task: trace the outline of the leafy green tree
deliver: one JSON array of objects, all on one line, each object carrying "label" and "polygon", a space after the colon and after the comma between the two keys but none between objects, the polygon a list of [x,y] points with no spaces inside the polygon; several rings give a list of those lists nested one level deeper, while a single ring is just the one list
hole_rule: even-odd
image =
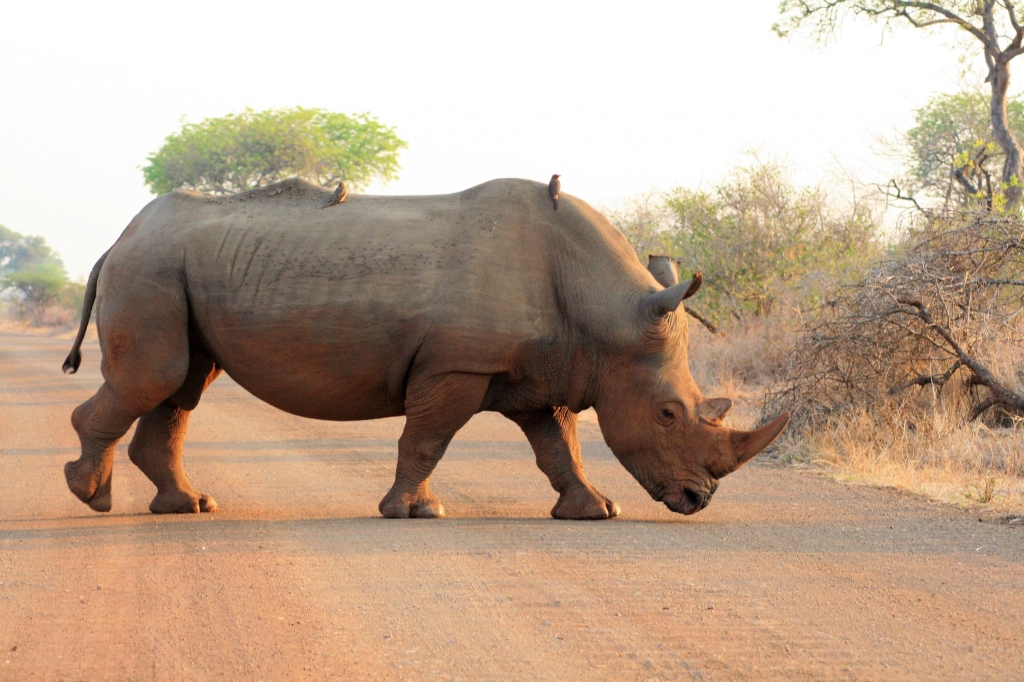
[{"label": "leafy green tree", "polygon": [[871,260],[878,252],[876,217],[870,206],[855,200],[848,208],[839,208],[837,202],[820,188],[798,188],[791,182],[789,169],[777,161],[762,161],[755,156],[754,164],[734,171],[726,180],[708,192],[679,188],[666,195],[666,206],[670,214],[672,251],[686,271],[702,270],[710,290],[701,301],[718,322],[726,315],[741,319],[749,315],[763,316],[771,313],[780,296],[790,297],[797,302],[809,302],[832,282]]},{"label": "leafy green tree", "polygon": [[833,38],[839,25],[849,15],[865,17],[890,27],[896,24],[904,24],[919,28],[949,25],[961,31],[963,35],[975,40],[980,48],[988,70],[986,81],[990,86],[989,112],[993,139],[1002,151],[1003,166],[999,184],[993,191],[993,208],[1016,210],[1020,203],[1024,187],[1021,183],[1022,151],[1012,130],[1007,109],[1007,92],[1010,74],[1009,62],[1024,52],[1024,27],[1018,19],[1014,2],[1010,0],[937,0],[933,2],[910,0],[782,0],[778,9],[784,20],[773,27],[779,35],[784,36],[795,30],[807,31],[816,40],[824,43]]},{"label": "leafy green tree", "polygon": [[37,263],[50,262],[62,264],[60,258],[45,241],[44,237],[36,236],[25,236],[10,229],[0,225],[0,275],[27,267]]},{"label": "leafy green tree", "polygon": [[84,285],[70,283],[61,259],[46,242],[44,237],[36,236],[25,236],[0,225],[0,293],[17,304],[23,314],[28,315],[36,326],[41,326],[46,309],[57,302],[73,313],[81,308],[81,296],[77,294],[80,288],[84,293]]},{"label": "leafy green tree", "polygon": [[146,183],[156,195],[182,188],[217,194],[237,193],[296,176],[324,185],[332,185],[343,180],[352,188],[361,188],[376,179],[388,181],[398,177],[398,151],[407,146],[394,131],[368,114],[350,116],[318,109],[295,108],[258,111],[247,109],[241,113],[184,125],[182,130],[169,136],[160,150],[148,158],[149,164],[142,169]]},{"label": "leafy green tree", "polygon": [[[909,188],[915,193],[919,191],[941,197],[962,207],[967,207],[980,201],[992,205],[999,183],[999,169],[1005,159],[993,136],[989,110],[989,97],[982,93],[962,93],[937,95],[915,112],[915,126],[907,132],[905,139],[908,165],[911,176]],[[1007,123],[1016,138],[1024,132],[1024,101],[1010,98],[1007,103]]]},{"label": "leafy green tree", "polygon": [[0,285],[6,290],[14,290],[20,294],[20,302],[36,326],[41,326],[43,314],[48,307],[56,301],[68,284],[68,277],[62,265],[52,261],[44,261],[9,273],[0,279]]}]

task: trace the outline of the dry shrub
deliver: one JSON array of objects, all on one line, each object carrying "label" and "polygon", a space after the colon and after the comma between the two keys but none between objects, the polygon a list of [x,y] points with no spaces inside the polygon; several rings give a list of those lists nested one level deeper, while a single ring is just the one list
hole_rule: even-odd
[{"label": "dry shrub", "polygon": [[691,319],[689,327],[689,365],[695,380],[705,396],[730,398],[736,405],[727,420],[732,428],[751,428],[758,420],[766,388],[781,376],[781,372],[787,365],[787,354],[794,344],[796,324],[781,314],[735,323],[713,334]]},{"label": "dry shrub", "polygon": [[800,466],[824,467],[842,479],[895,487],[966,506],[983,505],[994,511],[1019,511],[1024,509],[1024,429],[990,428],[979,421],[964,426],[958,414],[942,409],[934,410],[927,421],[918,420],[912,429],[903,414],[886,414],[862,409],[837,415],[811,429],[802,429],[773,448],[768,457],[773,460]]},{"label": "dry shrub", "polygon": [[726,383],[745,387],[749,391],[760,391],[783,376],[782,372],[788,366],[788,355],[795,339],[794,331],[796,324],[788,316],[774,315],[733,324],[713,334],[691,320],[689,352],[691,369],[699,385],[721,385]]},{"label": "dry shrub", "polygon": [[762,418],[788,408],[794,415],[792,427],[770,456],[783,461],[825,465],[846,476],[905,488],[952,501],[1009,510],[1024,508],[1024,428],[1019,424],[1023,409],[1024,356],[1021,313],[1024,309],[1024,223],[991,213],[954,217],[930,217],[913,228],[890,258],[869,272],[862,281],[843,287],[801,331],[778,381],[767,392]]},{"label": "dry shrub", "polygon": [[58,305],[53,305],[45,308],[38,312],[38,314],[33,317],[35,325],[41,327],[68,328],[76,324],[81,312]]},{"label": "dry shrub", "polygon": [[766,400],[766,411],[792,410],[797,425],[813,424],[849,409],[883,410],[892,415],[911,415],[940,402],[967,423],[984,414],[1007,425],[1014,415],[1024,414],[1024,399],[1020,385],[1024,372],[1020,350],[1024,348],[1020,314],[1024,309],[1024,224],[990,212],[952,219],[932,218],[910,231],[898,254],[870,271],[862,281],[844,287],[803,330],[791,356],[785,379],[772,389]]}]

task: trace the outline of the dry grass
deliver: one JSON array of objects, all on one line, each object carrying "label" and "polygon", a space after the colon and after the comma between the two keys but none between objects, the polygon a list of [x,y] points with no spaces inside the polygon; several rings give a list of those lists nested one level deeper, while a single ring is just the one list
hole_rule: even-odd
[{"label": "dry grass", "polygon": [[[30,321],[5,319],[0,315],[0,332],[66,339],[74,339],[78,330],[78,323],[64,325],[44,326],[36,326]],[[94,324],[90,324],[85,340],[94,340],[98,338]]]},{"label": "dry grass", "polygon": [[1024,512],[1024,428],[991,428],[981,423],[962,426],[960,420],[938,409],[929,423],[920,423],[913,429],[892,420],[864,412],[848,414],[782,442],[770,455],[772,459],[790,464],[824,469],[839,479],[900,488],[965,507],[983,507],[994,512]]},{"label": "dry grass", "polygon": [[785,366],[788,349],[792,343],[792,331],[794,324],[780,316],[736,324],[713,335],[697,323],[690,323],[689,358],[690,368],[696,382],[706,396],[728,398],[734,402],[734,408],[728,419],[728,425],[734,428],[752,428],[759,418],[766,387],[777,378],[779,369]]},{"label": "dry grass", "polygon": [[[996,429],[979,421],[963,427],[962,411],[948,401],[930,399],[925,390],[920,399],[900,412],[876,413],[853,411],[793,434],[774,447],[767,459],[788,465],[821,470],[838,479],[852,482],[895,487],[964,507],[980,508],[992,513],[1024,513],[1024,426]],[[696,381],[706,395],[731,398],[736,405],[728,423],[735,428],[751,428],[758,420],[768,386],[785,371],[799,326],[795,320],[772,318],[752,321],[712,335],[695,324],[690,325],[690,365]],[[1007,366],[998,368],[1003,376],[1014,376],[1018,357],[1014,352],[1000,356]]]},{"label": "dry grass", "polygon": [[27,313],[24,308],[13,303],[3,302],[0,306],[0,329],[21,333],[51,335],[73,329],[78,330],[77,311],[62,306],[53,305],[41,310],[35,318]]}]

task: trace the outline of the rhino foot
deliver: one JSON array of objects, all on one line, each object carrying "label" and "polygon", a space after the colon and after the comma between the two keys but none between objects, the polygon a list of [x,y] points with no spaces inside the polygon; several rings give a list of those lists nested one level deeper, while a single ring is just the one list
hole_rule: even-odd
[{"label": "rhino foot", "polygon": [[437,497],[429,493],[416,495],[407,493],[396,493],[393,489],[384,498],[379,505],[379,511],[386,518],[441,518],[445,516],[445,511],[443,505]]},{"label": "rhino foot", "polygon": [[201,513],[217,511],[218,506],[214,499],[208,495],[195,493],[191,494],[183,491],[173,491],[165,493],[158,493],[149,506],[151,512],[157,514],[180,513]]},{"label": "rhino foot", "polygon": [[101,512],[109,512],[112,507],[111,479],[109,474],[103,482],[97,481],[97,472],[96,467],[85,467],[91,471],[83,471],[82,459],[76,461],[66,462],[64,472],[69,489],[83,502],[90,506],[93,510]]},{"label": "rhino foot", "polygon": [[576,487],[560,495],[559,499],[551,512],[553,518],[567,520],[597,520],[617,517],[621,512],[620,506],[593,488],[585,487]]}]

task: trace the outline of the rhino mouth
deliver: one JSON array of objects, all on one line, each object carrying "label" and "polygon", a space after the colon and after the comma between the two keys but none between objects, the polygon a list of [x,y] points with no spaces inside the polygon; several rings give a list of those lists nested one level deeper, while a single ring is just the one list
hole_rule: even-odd
[{"label": "rhino mouth", "polygon": [[685,515],[691,515],[705,509],[708,505],[717,487],[717,481],[713,481],[707,491],[689,487],[683,487],[680,491],[666,494],[661,500],[671,511]]}]

